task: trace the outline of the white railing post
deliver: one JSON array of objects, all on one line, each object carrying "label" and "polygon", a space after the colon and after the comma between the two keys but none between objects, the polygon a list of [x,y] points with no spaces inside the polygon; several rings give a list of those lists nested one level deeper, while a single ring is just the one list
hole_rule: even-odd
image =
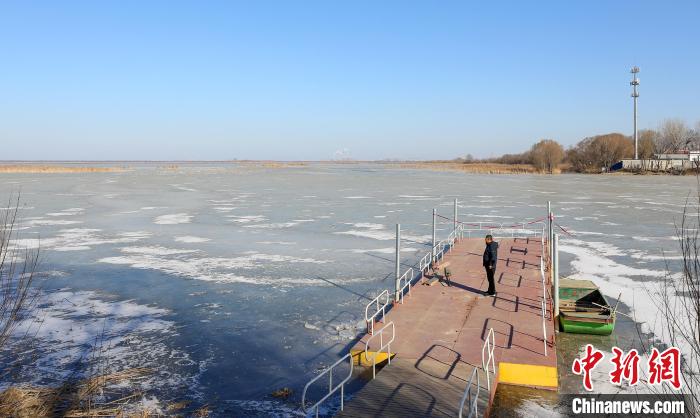
[{"label": "white railing post", "polygon": [[396,238],[395,249],[396,253],[395,258],[395,287],[394,304],[399,300],[400,284],[400,224],[396,223]]},{"label": "white railing post", "polygon": [[402,305],[406,293],[411,294],[412,280],[414,276],[414,272],[413,268],[409,268],[398,280],[399,284],[398,296],[398,300],[395,300],[395,303],[399,301]]},{"label": "white railing post", "polygon": [[542,282],[543,299],[542,300],[542,326],[543,330],[544,350],[544,355],[547,356],[547,344],[546,321],[547,302],[546,297],[546,283],[544,269],[544,260],[542,256],[541,257],[540,266]]},{"label": "white railing post", "polygon": [[458,207],[458,201],[456,197],[454,200],[454,205],[453,224],[453,231],[455,232],[457,231],[457,227]]},{"label": "white railing post", "polygon": [[[315,410],[317,417],[319,413],[319,406],[325,401],[333,395],[336,391],[340,390],[341,398],[341,411],[344,407],[344,385],[352,378],[354,361],[351,353],[347,353],[347,354],[313,378],[306,384],[303,390],[301,402],[302,409],[305,413],[309,410]],[[318,401],[307,409],[306,402],[306,397],[309,387],[315,382],[322,378],[325,374],[329,374],[329,385],[327,393]],[[347,358],[349,361],[349,373],[337,384],[333,387],[333,369],[337,366],[345,361]]]},{"label": "white railing post", "polygon": [[554,304],[554,318],[557,318],[559,315],[560,306],[559,289],[559,258],[558,247],[559,235],[554,233],[553,248],[553,259],[552,274],[554,286],[553,294]]},{"label": "white railing post", "polygon": [[[468,413],[467,418],[478,417],[478,401],[480,389],[480,381],[479,377],[478,368],[475,367],[472,372],[466,386],[465,390],[461,399],[459,409],[459,413],[458,417],[461,418],[463,417],[463,410],[466,403],[468,406]],[[476,376],[476,393],[472,395],[472,384]]]},{"label": "white railing post", "polygon": [[[370,358],[370,352],[369,350],[371,342],[378,334],[380,339],[380,347],[372,352],[372,360],[373,378],[377,377],[376,376],[376,364],[377,356],[385,350],[383,349],[387,349],[387,360],[390,365],[391,363],[391,351],[390,344],[394,341],[395,337],[395,327],[393,321],[388,323],[383,327],[375,334],[369,337],[365,343],[365,358],[368,359]],[[384,340],[383,335],[386,329],[391,328],[392,335],[390,340],[386,342]]]},{"label": "white railing post", "polygon": [[433,208],[432,223],[432,258],[431,263],[435,263],[436,251],[436,217],[437,213],[435,208]]},{"label": "white railing post", "polygon": [[[386,313],[386,308],[389,302],[390,297],[388,290],[385,289],[376,297],[367,304],[365,310],[365,316],[368,332],[371,335],[374,331],[374,323],[377,316],[381,313],[383,318]],[[371,316],[369,313],[369,310],[372,305],[374,305],[374,312]],[[385,299],[382,304],[381,300],[384,295]]]},{"label": "white railing post", "polygon": [[482,347],[482,368],[486,374],[487,384],[487,388],[490,392],[490,377],[489,364],[491,364],[493,371],[494,376],[496,375],[495,364],[494,352],[495,344],[495,337],[493,328],[490,328],[485,339],[484,345]]},{"label": "white railing post", "polygon": [[548,261],[551,263],[553,255],[552,249],[553,249],[552,239],[553,241],[553,216],[551,210],[551,201],[547,201],[547,217],[548,233],[547,237],[548,249]]}]

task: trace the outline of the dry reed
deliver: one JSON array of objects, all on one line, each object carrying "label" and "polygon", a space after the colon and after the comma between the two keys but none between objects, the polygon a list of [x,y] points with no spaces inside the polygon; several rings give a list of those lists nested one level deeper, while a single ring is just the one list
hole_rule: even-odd
[{"label": "dry reed", "polygon": [[92,173],[115,172],[122,172],[127,170],[125,168],[117,167],[94,167],[72,166],[43,165],[31,164],[14,164],[12,165],[0,165],[0,173]]},{"label": "dry reed", "polygon": [[408,163],[398,163],[397,166],[401,168],[414,169],[424,169],[440,171],[457,171],[466,173],[483,174],[535,174],[540,172],[534,166],[527,164],[510,164],[488,163],[473,163],[437,162],[412,162]]},{"label": "dry reed", "polygon": [[153,412],[137,408],[131,403],[142,395],[138,392],[120,396],[111,401],[99,402],[94,399],[102,397],[111,385],[127,381],[132,381],[147,375],[150,371],[145,368],[134,368],[118,372],[101,375],[83,379],[76,382],[65,382],[59,386],[49,387],[13,386],[0,393],[0,417],[26,418],[33,417],[39,418],[60,417],[72,418],[91,417],[151,417]]}]

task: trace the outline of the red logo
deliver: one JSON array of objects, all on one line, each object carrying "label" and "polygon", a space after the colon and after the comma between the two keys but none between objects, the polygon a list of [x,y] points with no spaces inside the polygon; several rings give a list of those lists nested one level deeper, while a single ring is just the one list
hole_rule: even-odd
[{"label": "red logo", "polygon": [[614,369],[610,373],[610,382],[614,384],[620,384],[623,378],[628,381],[629,385],[633,386],[637,384],[639,380],[638,366],[639,360],[639,356],[636,349],[631,350],[623,357],[624,352],[617,347],[613,347],[614,358],[610,361],[614,365]]},{"label": "red logo", "polygon": [[573,373],[579,375],[583,374],[583,385],[586,390],[592,391],[593,389],[590,373],[604,357],[603,353],[595,349],[591,344],[587,344],[585,356],[581,359],[579,358],[575,359],[572,365],[572,369]]},{"label": "red logo", "polygon": [[[671,347],[660,353],[656,348],[652,348],[647,364],[649,378],[648,382],[653,385],[667,383],[677,390],[681,388],[680,373],[680,350],[675,347]],[[621,385],[624,379],[631,387],[639,383],[639,368],[640,356],[637,350],[633,349],[626,353],[617,347],[612,347],[613,357],[610,361],[614,368],[609,372],[609,380],[612,384]],[[587,344],[583,357],[574,359],[572,370],[574,374],[583,376],[583,387],[588,391],[593,391],[593,383],[591,377],[591,373],[604,357],[604,353],[594,348],[591,344]]]},{"label": "red logo", "polygon": [[680,361],[680,354],[679,349],[675,347],[671,347],[661,353],[656,348],[652,348],[651,355],[648,362],[649,374],[649,383],[654,385],[666,382],[670,383],[676,390],[681,388],[679,367]]}]

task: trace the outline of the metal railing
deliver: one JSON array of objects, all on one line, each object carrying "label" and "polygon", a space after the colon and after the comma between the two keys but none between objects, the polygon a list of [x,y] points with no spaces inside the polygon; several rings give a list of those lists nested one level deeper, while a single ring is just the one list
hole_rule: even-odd
[{"label": "metal railing", "polygon": [[502,223],[487,223],[478,222],[468,224],[461,230],[462,236],[466,235],[470,239],[473,232],[475,234],[478,232],[480,236],[487,232],[492,235],[494,239],[505,238],[539,238],[544,236],[545,232],[545,223],[541,222],[525,223],[506,225]]},{"label": "metal railing", "polygon": [[547,356],[547,343],[546,320],[546,287],[544,267],[543,255],[540,259],[540,267],[542,282],[542,289],[543,295],[542,304],[542,324],[544,347],[544,355]]},{"label": "metal railing", "polygon": [[[368,333],[373,334],[374,330],[374,326],[375,320],[381,312],[382,319],[386,313],[386,307],[388,306],[390,298],[388,290],[385,289],[376,297],[366,305],[365,312],[365,318],[367,326]],[[374,305],[374,313],[371,315],[369,314],[371,306]],[[385,297],[385,301],[382,304],[381,299],[383,295]]]},{"label": "metal railing", "polygon": [[489,365],[492,366],[494,377],[496,373],[495,366],[494,347],[495,349],[495,337],[493,328],[490,328],[486,337],[484,344],[482,348],[482,368],[486,374],[487,388],[490,392],[490,376]]},{"label": "metal railing", "polygon": [[[458,418],[462,418],[465,404],[468,405],[468,413],[467,418],[478,417],[478,401],[480,389],[480,383],[478,369],[475,367],[472,372],[460,402]],[[476,384],[475,395],[473,391],[472,383],[476,377]]]},{"label": "metal railing", "polygon": [[[372,340],[379,336],[380,341],[379,348],[372,352],[372,364],[373,378],[376,378],[376,368],[377,356],[386,349],[388,363],[391,364],[391,350],[390,346],[395,338],[395,327],[393,321],[388,323],[374,334],[369,337],[365,343],[365,359],[370,359],[370,353],[369,348]],[[388,341],[384,342],[384,331],[391,327],[391,337]]]},{"label": "metal railing", "polygon": [[445,254],[450,252],[454,246],[456,240],[462,237],[463,226],[461,224],[449,234],[447,238],[436,243],[434,247],[419,260],[418,266],[420,273],[425,273],[431,265],[433,260],[436,262],[442,260]]},{"label": "metal railing", "polygon": [[[340,389],[340,410],[344,410],[344,385],[352,378],[353,370],[353,361],[351,353],[348,353],[332,365],[327,368],[307,383],[303,390],[302,399],[302,408],[306,414],[307,411],[315,409],[315,414],[317,418],[319,415],[319,406],[336,392]],[[308,408],[306,406],[306,398],[308,389],[312,384],[320,379],[327,374],[329,379],[328,384],[328,392],[318,401]],[[350,367],[348,375],[346,376],[334,386],[333,381],[333,369],[342,363],[348,359]]]},{"label": "metal railing", "polygon": [[430,266],[431,264],[432,256],[432,252],[429,252],[423,256],[419,262],[419,269],[421,273],[425,273]]},{"label": "metal railing", "polygon": [[409,268],[398,280],[399,284],[399,292],[398,290],[399,303],[403,304],[404,297],[407,293],[410,297],[411,292],[412,282],[414,278],[414,272],[413,268]]}]

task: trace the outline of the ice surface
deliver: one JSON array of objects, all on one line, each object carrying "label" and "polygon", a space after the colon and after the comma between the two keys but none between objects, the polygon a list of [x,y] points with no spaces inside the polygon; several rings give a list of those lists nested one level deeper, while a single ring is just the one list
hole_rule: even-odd
[{"label": "ice surface", "polygon": [[[562,253],[561,275],[595,280],[610,300],[623,291],[622,299],[642,325],[653,331],[655,309],[644,287],[656,283],[680,261],[674,226],[680,219],[686,196],[696,188],[695,179],[628,176],[611,179],[594,176],[486,176],[457,173],[385,169],[362,165],[316,166],[292,170],[250,170],[233,165],[220,171],[216,165],[192,166],[170,172],[150,166],[115,175],[57,176],[32,175],[10,176],[0,189],[5,196],[23,186],[22,231],[12,248],[42,248],[42,304],[33,323],[45,318],[34,339],[22,347],[30,355],[21,366],[17,382],[47,382],[58,377],[93,345],[105,324],[114,367],[153,366],[159,379],[146,382],[153,390],[141,401],[160,407],[186,393],[196,394],[222,416],[249,416],[252,409],[260,416],[294,416],[294,407],[269,400],[270,391],[287,385],[298,391],[319,368],[335,361],[348,342],[362,330],[365,304],[380,291],[393,286],[395,223],[402,224],[402,263],[411,264],[429,248],[432,231],[431,208],[451,218],[453,199],[459,198],[460,222],[494,220],[506,223],[545,217],[546,200],[551,200],[557,221],[575,236],[569,237],[559,229]],[[438,224],[438,239],[444,239],[452,226],[449,221]]]}]

